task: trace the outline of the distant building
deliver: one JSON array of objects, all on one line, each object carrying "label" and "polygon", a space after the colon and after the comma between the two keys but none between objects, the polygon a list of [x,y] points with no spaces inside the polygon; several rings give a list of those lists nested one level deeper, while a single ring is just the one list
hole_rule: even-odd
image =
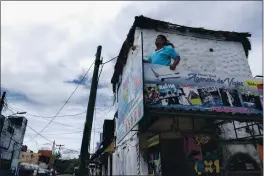
[{"label": "distant building", "polygon": [[39,159],[39,155],[40,155],[39,153],[27,152],[21,152],[20,157],[20,162],[22,163],[26,163],[38,165]]},{"label": "distant building", "polygon": [[54,162],[52,155],[52,150],[40,150],[38,151],[39,155],[39,163],[43,163],[42,165],[45,163],[46,164],[48,168],[52,168],[52,166]]},{"label": "distant building", "polygon": [[0,127],[1,132],[0,145],[0,151],[1,169],[9,169],[13,170],[17,168],[20,156],[20,152],[22,147],[23,142],[27,124],[27,120],[25,117],[19,116],[13,116],[6,118],[5,116],[1,115],[0,116],[1,116],[2,126],[1,124],[2,129],[2,131]]}]

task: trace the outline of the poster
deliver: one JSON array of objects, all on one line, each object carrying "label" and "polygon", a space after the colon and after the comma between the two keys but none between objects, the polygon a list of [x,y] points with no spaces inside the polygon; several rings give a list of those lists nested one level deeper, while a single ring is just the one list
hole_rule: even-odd
[{"label": "poster", "polygon": [[261,79],[230,76],[222,73],[199,72],[186,70],[177,66],[175,70],[171,70],[168,66],[148,63],[144,63],[144,89],[145,105],[154,108],[164,108],[164,107],[177,109],[188,110],[217,111],[215,112],[228,112],[252,114],[262,113],[263,108],[262,101],[263,94],[262,92],[263,88]]},{"label": "poster", "polygon": [[144,111],[143,102],[143,78],[142,61],[141,42],[141,38],[140,31],[136,31],[135,38],[135,46],[136,46],[135,50],[130,50],[128,56],[126,64],[123,69],[122,80],[119,86],[118,91],[118,117],[116,120],[117,142],[119,143],[126,135],[138,122],[143,116]]}]

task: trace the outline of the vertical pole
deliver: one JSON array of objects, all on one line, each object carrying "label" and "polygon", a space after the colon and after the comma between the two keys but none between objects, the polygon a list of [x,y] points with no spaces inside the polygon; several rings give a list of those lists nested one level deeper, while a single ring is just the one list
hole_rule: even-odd
[{"label": "vertical pole", "polygon": [[[6,92],[3,92],[0,103],[0,116],[2,114],[2,110],[4,106],[4,101],[6,96]],[[2,129],[4,125],[5,120],[5,116],[4,118],[0,117],[0,141],[1,143],[1,139]],[[0,170],[1,168],[1,146],[0,148]]]},{"label": "vertical pole", "polygon": [[84,176],[90,173],[88,171],[86,168],[86,162],[88,159],[88,164],[89,162],[90,155],[88,151],[90,147],[90,140],[92,127],[94,110],[96,97],[98,83],[98,79],[99,67],[102,62],[101,58],[101,54],[102,46],[98,46],[96,56],[94,70],[91,86],[90,92],[88,105],[87,109],[86,120],[84,128],[83,136],[82,141],[80,156],[80,175],[83,176]]},{"label": "vertical pole", "polygon": [[113,176],[113,172],[112,174],[113,170],[113,161],[112,152],[109,157],[110,157],[110,176]]},{"label": "vertical pole", "polygon": [[2,113],[2,110],[4,106],[4,101],[6,96],[6,92],[3,92],[2,97],[0,103],[0,113]]}]

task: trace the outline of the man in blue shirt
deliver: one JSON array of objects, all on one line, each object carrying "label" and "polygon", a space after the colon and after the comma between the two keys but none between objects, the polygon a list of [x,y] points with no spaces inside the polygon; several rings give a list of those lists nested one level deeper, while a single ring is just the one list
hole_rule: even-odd
[{"label": "man in blue shirt", "polygon": [[[164,35],[158,35],[155,42],[156,47],[155,51],[152,52],[147,61],[149,63],[156,64],[160,65],[169,66],[171,70],[175,70],[176,66],[178,65],[180,61],[180,57],[178,53],[175,50],[173,44],[170,43]],[[171,59],[175,60],[174,61],[173,64],[171,64]]]}]

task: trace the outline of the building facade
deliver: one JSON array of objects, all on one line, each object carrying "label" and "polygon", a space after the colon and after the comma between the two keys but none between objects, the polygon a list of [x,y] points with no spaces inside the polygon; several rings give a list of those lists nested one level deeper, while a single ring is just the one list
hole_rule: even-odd
[{"label": "building facade", "polygon": [[25,132],[26,132],[27,120],[25,117],[17,116],[13,116],[6,118],[4,116],[4,121],[1,133],[0,143],[1,168],[3,169],[7,169],[16,170],[17,167],[19,162],[20,154],[24,138]]},{"label": "building facade", "polygon": [[[115,150],[112,156],[112,175],[172,175],[176,173],[182,175],[253,175],[262,175],[262,143],[263,135],[262,131],[263,113],[262,101],[263,97],[263,80],[252,77],[247,58],[251,49],[249,38],[251,34],[222,31],[216,31],[199,28],[193,28],[151,19],[141,16],[135,18],[135,22],[129,32],[127,38],[123,44],[119,54],[112,79],[113,89],[116,99],[115,135],[116,134]],[[179,53],[181,59],[176,69],[172,71],[167,65],[149,63],[149,57],[154,51],[158,57],[170,56],[165,50],[155,51],[155,38],[160,34],[164,35],[173,45],[174,49]]]},{"label": "building facade", "polygon": [[25,163],[37,165],[39,164],[39,155],[40,155],[39,153],[27,152],[21,152],[20,157],[20,161],[21,163]]}]

